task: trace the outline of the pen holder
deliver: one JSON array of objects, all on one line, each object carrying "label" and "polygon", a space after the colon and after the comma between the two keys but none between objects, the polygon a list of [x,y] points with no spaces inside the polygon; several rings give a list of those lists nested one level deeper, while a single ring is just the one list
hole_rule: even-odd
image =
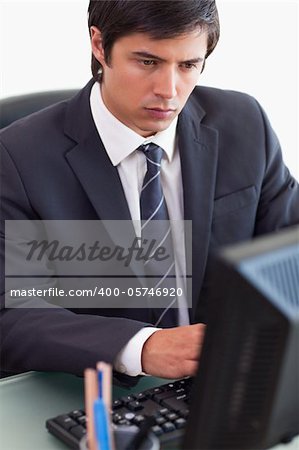
[{"label": "pen holder", "polygon": [[[114,428],[115,450],[130,450],[130,443],[138,431],[138,428],[134,426],[123,426],[116,427]],[[149,433],[148,435],[138,450],[160,450],[160,444],[159,440],[153,433]],[[80,442],[80,450],[88,450],[87,442],[87,438],[85,435]]]}]

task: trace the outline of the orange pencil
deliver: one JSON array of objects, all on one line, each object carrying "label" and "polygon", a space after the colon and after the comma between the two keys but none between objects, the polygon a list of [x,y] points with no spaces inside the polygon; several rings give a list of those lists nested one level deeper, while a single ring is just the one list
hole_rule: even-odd
[{"label": "orange pencil", "polygon": [[87,419],[87,436],[88,446],[89,450],[100,450],[99,446],[96,439],[94,419],[94,403],[98,396],[98,385],[97,374],[96,370],[92,369],[86,369],[84,372],[84,377],[85,399],[85,408]]}]

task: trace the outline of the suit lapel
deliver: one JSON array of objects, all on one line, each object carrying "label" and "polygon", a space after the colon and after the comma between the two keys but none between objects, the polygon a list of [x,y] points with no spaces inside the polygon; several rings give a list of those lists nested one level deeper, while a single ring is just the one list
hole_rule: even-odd
[{"label": "suit lapel", "polygon": [[[67,112],[65,128],[65,133],[76,142],[72,148],[67,152],[65,156],[68,162],[81,184],[101,221],[118,221],[122,220],[131,221],[131,216],[119,176],[117,168],[113,166],[98,133],[91,114],[89,103],[90,92],[93,82],[90,82],[78,95],[71,100]],[[136,236],[133,224],[127,224],[126,228],[120,232],[120,225],[116,223],[108,224],[103,223],[114,244],[127,248],[132,243]],[[143,266],[132,258],[131,268],[136,275],[143,275]],[[80,111],[82,117],[78,121],[78,111]],[[143,283],[142,277],[139,282]]]},{"label": "suit lapel", "polygon": [[66,158],[71,166],[98,215],[101,220],[131,220],[130,214],[122,187],[117,168],[113,166],[99,137],[96,132],[90,135],[83,143],[79,143],[70,151],[66,154]]},{"label": "suit lapel", "polygon": [[130,214],[118,172],[117,168],[113,166],[108,156],[100,138],[93,120],[90,108],[90,91],[93,84],[92,79],[83,90],[79,92],[76,97],[70,100],[66,114],[65,129],[65,134],[69,136],[74,142],[74,146],[66,153],[66,158],[72,169],[79,180],[94,208],[98,216],[102,220],[130,220]]},{"label": "suit lapel", "polygon": [[179,119],[178,126],[179,145],[182,171],[182,176],[184,196],[184,220],[192,220],[192,315],[191,320],[193,319],[203,279],[207,259],[211,227],[213,208],[216,177],[218,150],[218,135],[217,130],[208,127],[198,122],[205,114],[197,104],[196,109],[192,111],[192,106],[186,107]]}]

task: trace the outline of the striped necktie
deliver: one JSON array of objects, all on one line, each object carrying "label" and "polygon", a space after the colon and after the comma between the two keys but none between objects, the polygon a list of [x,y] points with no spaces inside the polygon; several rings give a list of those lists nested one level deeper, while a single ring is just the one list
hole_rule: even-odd
[{"label": "striped necktie", "polygon": [[[141,223],[141,232],[142,242],[147,244],[156,242],[150,254],[153,254],[156,248],[163,246],[168,256],[164,261],[157,262],[154,258],[150,259],[145,262],[145,275],[152,277],[150,285],[154,291],[158,288],[161,292],[165,291],[174,294],[176,289],[175,266],[171,229],[167,207],[161,184],[161,162],[163,155],[163,149],[155,144],[152,143],[138,147],[145,155],[147,163],[147,171],[143,183],[140,199]],[[176,326],[178,322],[177,317],[177,307],[176,296],[171,296],[165,295],[163,299],[164,304],[163,308],[157,306],[157,302],[159,298],[154,296],[150,301],[152,305],[151,311],[152,315],[152,321],[155,326],[170,327]]]}]

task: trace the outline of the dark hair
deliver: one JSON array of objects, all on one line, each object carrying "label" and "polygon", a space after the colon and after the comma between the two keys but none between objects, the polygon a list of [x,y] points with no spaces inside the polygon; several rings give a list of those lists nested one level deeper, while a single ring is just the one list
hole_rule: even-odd
[{"label": "dark hair", "polygon": [[[88,20],[88,27],[95,26],[102,32],[102,42],[105,55],[105,61],[109,64],[113,45],[118,38],[137,32],[147,33],[154,39],[163,39],[176,37],[183,34],[191,32],[199,27],[207,30],[208,34],[208,44],[206,58],[212,52],[218,42],[220,30],[218,14],[215,0],[98,0],[96,1],[90,1],[88,11],[89,15]],[[97,60],[92,54],[92,60],[91,67],[94,78],[98,79],[98,71],[101,66]]]}]

